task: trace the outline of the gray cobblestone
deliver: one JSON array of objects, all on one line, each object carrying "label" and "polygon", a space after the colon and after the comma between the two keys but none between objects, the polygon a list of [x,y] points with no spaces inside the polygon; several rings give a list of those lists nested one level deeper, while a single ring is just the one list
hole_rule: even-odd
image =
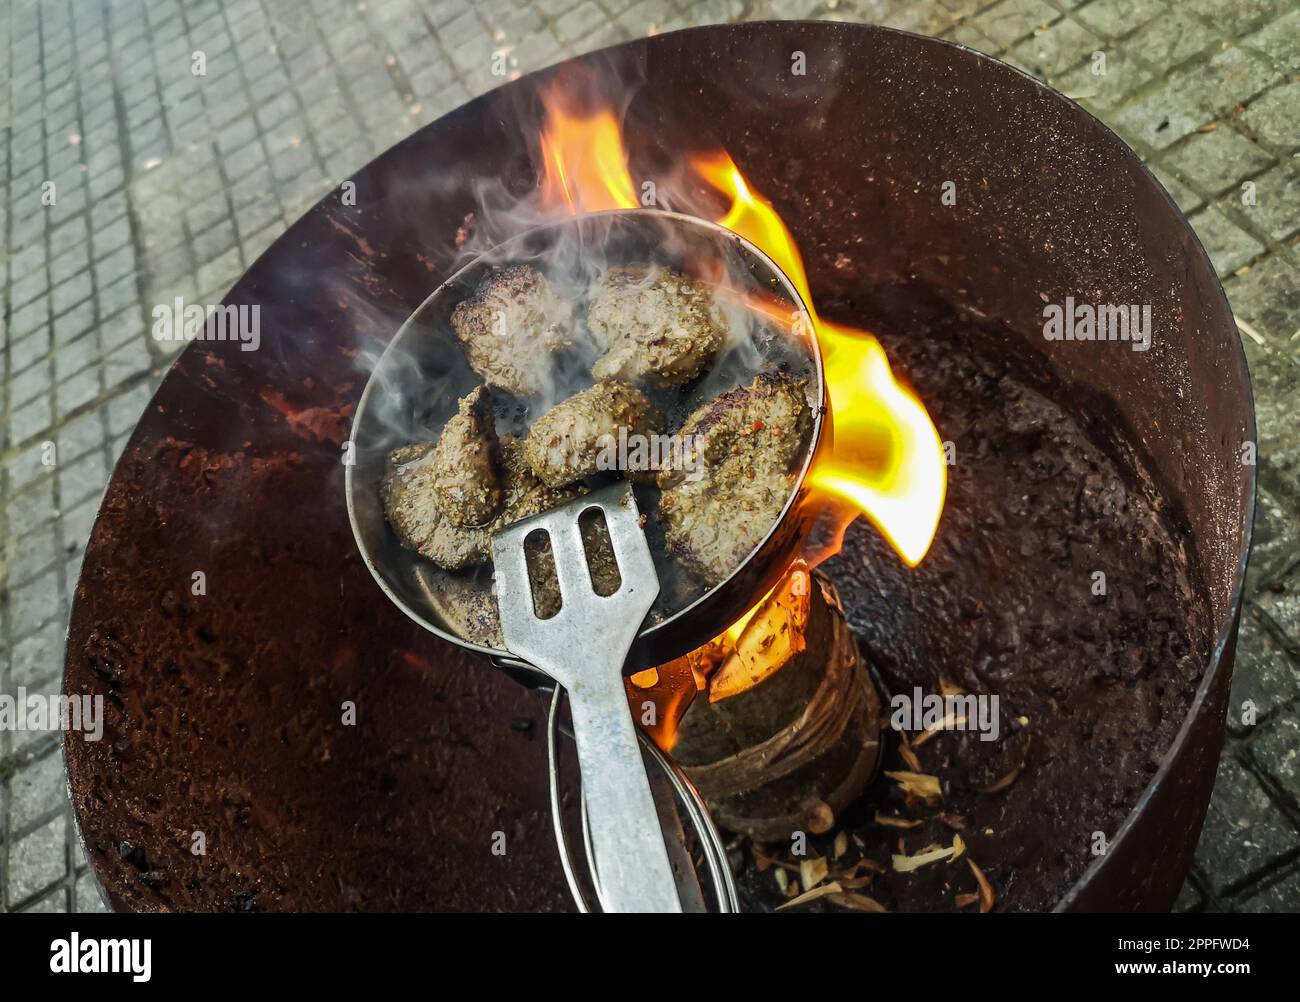
[{"label": "gray cobblestone", "polygon": [[9,661],[10,685],[15,688],[20,686],[32,687],[55,679],[62,670],[64,633],[63,624],[56,620],[52,620],[44,626],[29,634],[14,645]]},{"label": "gray cobblestone", "polygon": [[1260,591],[1257,600],[1260,609],[1279,629],[1284,636],[1286,645],[1292,653],[1300,655],[1300,566],[1296,566]]},{"label": "gray cobblestone", "polygon": [[51,749],[38,757],[30,764],[19,772],[10,785],[9,830],[15,833],[22,832],[36,825],[44,816],[58,811],[64,802],[64,786],[65,782],[61,754],[56,743]]},{"label": "gray cobblestone", "polygon": [[1036,75],[1051,81],[1089,57],[1091,53],[1103,47],[1102,39],[1074,19],[1062,18],[1047,28],[1036,31],[1028,38],[1016,45],[1013,51],[1019,62],[1031,69]]},{"label": "gray cobblestone", "polygon": [[1185,0],[1187,8],[1217,24],[1228,37],[1235,37],[1261,24],[1272,20],[1288,10],[1288,0],[1236,0],[1227,4],[1221,0]]},{"label": "gray cobblestone", "polygon": [[1284,574],[1300,563],[1300,528],[1291,517],[1286,507],[1267,490],[1261,489],[1258,495],[1253,541],[1247,580],[1247,592],[1252,595],[1273,584]]},{"label": "gray cobblestone", "polygon": [[1270,492],[1293,513],[1300,504],[1300,457],[1287,445],[1294,434],[1294,402],[1300,390],[1300,366],[1284,354],[1271,338],[1263,345],[1257,344],[1253,338],[1245,338],[1244,343],[1255,392],[1259,447],[1259,479],[1262,487]]},{"label": "gray cobblestone", "polygon": [[1267,56],[1280,71],[1290,73],[1300,72],[1300,11],[1293,10],[1265,24],[1258,32],[1243,39],[1241,44]]},{"label": "gray cobblestone", "polygon": [[58,429],[56,440],[58,461],[64,463],[76,460],[91,450],[102,445],[103,438],[102,427],[98,414],[92,412],[67,422]]},{"label": "gray cobblestone", "polygon": [[1258,608],[1252,604],[1244,610],[1240,629],[1228,715],[1229,728],[1239,737],[1247,737],[1274,714],[1287,711],[1300,692],[1300,667],[1277,639],[1275,627],[1267,621]]},{"label": "gray cobblestone", "polygon": [[1240,124],[1263,144],[1285,150],[1295,147],[1300,126],[1300,81],[1292,81],[1271,90],[1254,100],[1239,119]]},{"label": "gray cobblestone", "polygon": [[[49,472],[48,468],[43,465],[41,459],[41,450],[37,448],[28,448],[13,453],[5,462],[4,467],[8,480],[9,489],[12,495],[17,495],[35,481]],[[12,530],[7,524],[6,529]]]},{"label": "gray cobblestone", "polygon": [[1221,278],[1227,277],[1265,251],[1265,245],[1233,222],[1222,212],[1215,208],[1208,208],[1189,218]]},{"label": "gray cobblestone", "polygon": [[1108,120],[1108,113],[1148,87],[1156,77],[1156,73],[1134,56],[1127,43],[1120,47],[1111,46],[1101,50],[1105,57],[1104,73],[1094,72],[1103,67],[1090,59],[1076,67],[1053,84],[1068,95],[1080,100],[1088,109]]},{"label": "gray cobblestone", "polygon": [[1240,910],[1264,912],[1273,912],[1294,913],[1296,900],[1300,900],[1300,869],[1292,868],[1270,877],[1252,890],[1237,906]]},{"label": "gray cobblestone", "polygon": [[11,378],[8,385],[8,399],[11,407],[18,408],[37,397],[47,393],[52,382],[52,375],[48,363],[41,361],[30,366]]},{"label": "gray cobblestone", "polygon": [[1203,872],[1211,873],[1219,891],[1223,891],[1300,846],[1300,836],[1278,812],[1272,801],[1256,779],[1231,756],[1225,756],[1221,762],[1216,787],[1219,797],[1211,804],[1198,850],[1197,860]]},{"label": "gray cobblestone", "polygon": [[1194,76],[1188,76],[1189,83],[1193,83],[1198,103],[1212,116],[1223,115],[1235,106],[1246,103],[1278,78],[1278,72],[1271,62],[1244,47],[1234,47],[1218,53],[1202,68],[1197,69]]},{"label": "gray cobblestone", "polygon": [[1300,347],[1293,335],[1300,330],[1300,263],[1293,254],[1275,253],[1251,268],[1249,272],[1229,283],[1230,300],[1238,317],[1246,320],[1265,334],[1278,352],[1285,353],[1289,344],[1293,352]]},{"label": "gray cobblestone", "polygon": [[9,851],[9,864],[6,885],[6,903],[11,906],[18,904],[55,884],[65,876],[65,852],[68,824],[66,816],[55,819],[15,843]]},{"label": "gray cobblestone", "polygon": [[52,478],[37,479],[32,486],[22,492],[9,496],[5,511],[6,528],[10,534],[21,535],[36,526],[54,517],[55,509]]},{"label": "gray cobblestone", "polygon": [[21,906],[21,911],[25,913],[64,913],[68,911],[67,889],[62,887],[56,887],[36,900],[28,904]]},{"label": "gray cobblestone", "polygon": [[1174,913],[1197,913],[1206,910],[1206,900],[1204,895],[1196,884],[1194,880],[1189,879],[1184,885],[1174,905]]},{"label": "gray cobblestone", "polygon": [[45,526],[34,529],[20,537],[13,538],[9,541],[12,552],[8,555],[9,587],[24,583],[30,580],[40,572],[52,566],[56,558],[58,546],[53,526]]},{"label": "gray cobblestone", "polygon": [[1219,205],[1243,214],[1254,228],[1275,241],[1282,242],[1300,230],[1300,164],[1287,162],[1252,179],[1255,187],[1255,201],[1253,205],[1242,205],[1240,192],[1231,191]]},{"label": "gray cobblestone", "polygon": [[1300,720],[1293,715],[1282,715],[1271,721],[1264,732],[1253,743],[1253,753],[1264,772],[1276,782],[1292,807],[1300,806]]},{"label": "gray cobblestone", "polygon": [[79,913],[104,913],[109,910],[102,900],[93,876],[88,872],[82,872],[76,879],[73,890],[73,911]]},{"label": "gray cobblestone", "polygon": [[50,427],[53,422],[53,412],[50,400],[40,397],[10,412],[8,431],[8,439],[11,444],[24,442]]},{"label": "gray cobblestone", "polygon": [[1183,8],[1175,7],[1156,19],[1149,21],[1127,40],[1133,50],[1140,53],[1144,62],[1164,73],[1179,67],[1194,56],[1217,49],[1221,36],[1209,24]]},{"label": "gray cobblestone", "polygon": [[1251,177],[1271,163],[1273,158],[1245,137],[1229,128],[1223,127],[1212,131],[1193,135],[1177,148],[1166,153],[1163,162],[1206,192],[1218,194],[1243,179]]},{"label": "gray cobblestone", "polygon": [[1077,14],[1078,19],[1099,34],[1112,39],[1121,38],[1149,22],[1164,11],[1165,7],[1161,0],[1099,0],[1094,3],[1083,6]]}]

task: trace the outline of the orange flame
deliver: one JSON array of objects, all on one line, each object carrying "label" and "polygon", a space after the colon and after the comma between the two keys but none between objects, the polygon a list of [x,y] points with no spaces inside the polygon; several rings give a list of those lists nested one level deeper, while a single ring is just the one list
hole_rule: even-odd
[{"label": "orange flame", "polygon": [[[861,513],[876,527],[910,567],[920,563],[934,538],[946,494],[946,465],[941,440],[924,406],[911,389],[896,379],[880,342],[867,333],[822,320],[816,312],[806,272],[795,239],[771,204],[752,188],[729,155],[722,151],[691,158],[691,169],[732,203],[717,222],[760,248],[787,277],[803,301],[822,354],[830,408],[830,448],[823,450],[806,480],[809,487],[841,517],[839,532],[831,547],[808,562],[812,565],[838,551],[844,528]],[[569,92],[555,83],[542,96],[547,115],[541,142],[543,164],[542,205],[575,213],[638,207],[619,119],[607,105],[594,111],[579,110]],[[756,299],[749,305],[788,325],[796,336],[808,334],[799,320],[777,312],[774,304]]]},{"label": "orange flame", "polygon": [[[839,550],[848,525],[864,514],[910,567],[920,563],[933,541],[946,495],[946,466],[942,442],[923,404],[911,390],[895,378],[881,344],[868,333],[824,321],[817,315],[803,262],[793,236],[773,206],[751,187],[730,156],[723,151],[691,158],[690,167],[731,204],[717,222],[762,250],[791,282],[808,314],[791,316],[786,305],[769,297],[751,296],[746,304],[800,337],[815,336],[821,352],[830,410],[827,429],[830,446],[821,450],[806,480],[814,498],[838,518],[836,530],[819,554],[807,554],[787,579],[754,604],[750,611],[710,643],[673,662],[638,674],[629,681],[629,696],[634,702],[652,699],[658,711],[650,736],[664,749],[672,748],[680,719],[697,693],[709,686],[709,674],[743,646],[746,627],[777,588],[791,588],[798,577],[806,584],[808,570]],[[638,207],[619,118],[608,105],[581,108],[573,95],[582,88],[571,89],[556,81],[542,95],[547,120],[541,139],[542,177],[539,195],[542,208],[572,214]],[[743,690],[763,673],[751,669],[737,674],[727,692]]]},{"label": "orange flame", "polygon": [[566,206],[571,214],[637,207],[619,121],[608,107],[586,115],[574,107],[566,91],[557,82],[542,96],[547,112],[547,125],[541,137],[543,168],[541,198],[546,206]]},{"label": "orange flame", "polygon": [[803,263],[793,236],[770,203],[752,190],[737,167],[725,152],[693,158],[692,167],[714,188],[733,199],[731,207],[718,223],[750,241],[772,259],[802,297],[822,352],[832,420],[832,447],[819,458],[807,479],[810,488],[840,501],[845,525],[860,513],[867,516],[910,567],[920,563],[934,538],[946,493],[946,465],[942,443],[929,415],[913,391],[895,379],[883,348],[871,334],[823,321],[816,312]]}]

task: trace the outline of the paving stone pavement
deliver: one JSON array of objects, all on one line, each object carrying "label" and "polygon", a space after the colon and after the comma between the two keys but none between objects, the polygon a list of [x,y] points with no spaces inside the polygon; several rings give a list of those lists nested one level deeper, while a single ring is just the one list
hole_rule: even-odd
[{"label": "paving stone pavement", "polygon": [[[178,295],[191,302],[218,302],[228,287],[288,225],[328,190],[392,143],[499,82],[490,65],[499,50],[519,74],[616,41],[690,25],[761,18],[822,18],[879,23],[955,40],[1019,66],[1084,104],[1135,147],[1189,215],[1225,283],[1247,349],[1259,414],[1260,516],[1233,690],[1232,724],[1205,833],[1179,909],[1300,910],[1300,436],[1294,416],[1300,387],[1300,2],[1291,0],[947,0],[706,0],[700,3],[624,0],[197,0],[14,0],[0,29],[0,118],[4,139],[0,207],[3,364],[0,521],[0,692],[58,692],[70,596],[102,489],[130,431],[172,359],[171,349],[147,337],[149,309]],[[103,907],[73,833],[57,735],[0,731],[0,910],[94,910]],[[193,74],[196,50],[206,57],[206,76]],[[50,442],[58,449],[55,467],[42,462]],[[1245,702],[1254,706],[1255,723],[1241,722]]]}]

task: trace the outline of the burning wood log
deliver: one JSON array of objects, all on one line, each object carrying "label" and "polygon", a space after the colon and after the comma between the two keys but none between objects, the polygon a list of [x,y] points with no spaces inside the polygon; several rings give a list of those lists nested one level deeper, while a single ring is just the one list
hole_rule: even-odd
[{"label": "burning wood log", "polygon": [[876,769],[880,750],[881,702],[846,621],[833,585],[824,575],[799,568],[780,584],[748,618],[731,629],[732,648],[680,721],[673,752],[698,787],[720,825],[760,841],[786,840],[796,831],[819,833],[829,830],[837,814],[860,795]]}]

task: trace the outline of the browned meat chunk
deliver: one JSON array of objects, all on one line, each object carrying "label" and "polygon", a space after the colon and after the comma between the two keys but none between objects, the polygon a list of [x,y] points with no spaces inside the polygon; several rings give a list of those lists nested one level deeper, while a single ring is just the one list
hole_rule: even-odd
[{"label": "browned meat chunk", "polygon": [[522,440],[513,436],[502,438],[502,454],[506,480],[506,492],[505,511],[492,523],[491,533],[521,519],[539,514],[587,492],[586,488],[580,485],[556,488],[544,484],[534,476],[525,460]]},{"label": "browned meat chunk", "polygon": [[537,395],[549,388],[552,354],[572,344],[572,306],[557,294],[549,280],[534,268],[524,265],[512,265],[493,272],[482,282],[474,296],[456,306],[451,318],[452,328],[464,348],[471,367],[490,385],[522,397]]},{"label": "browned meat chunk", "polygon": [[663,417],[644,394],[627,383],[606,380],[582,391],[552,407],[534,423],[524,442],[524,457],[533,473],[546,485],[559,486],[579,480],[602,469],[621,469],[617,450],[621,429],[625,434],[624,442],[636,434],[648,438],[662,433]]},{"label": "browned meat chunk", "polygon": [[593,364],[592,375],[597,380],[616,378],[663,388],[681,386],[698,376],[721,349],[726,337],[726,321],[708,288],[672,270],[658,267],[617,267],[606,272],[591,288],[587,322],[592,338],[606,353]]},{"label": "browned meat chunk", "polygon": [[480,525],[490,520],[501,508],[503,494],[498,467],[499,447],[490,395],[485,386],[479,386],[459,401],[458,412],[446,424],[431,458],[433,487],[437,494],[440,509],[453,524],[460,526]]},{"label": "browned meat chunk", "polygon": [[449,569],[465,567],[481,561],[483,552],[482,530],[456,526],[441,509],[434,483],[433,444],[408,444],[389,455],[389,471],[382,484],[381,493],[387,518],[403,545]]},{"label": "browned meat chunk", "polygon": [[[802,451],[811,427],[812,414],[807,399],[806,380],[794,380],[778,374],[761,373],[748,385],[729,390],[697,408],[685,421],[677,433],[682,439],[698,443],[706,478],[715,475],[726,461],[737,459],[745,460],[745,469],[777,470],[784,474],[790,472],[790,464]],[[658,474],[660,488],[669,488],[684,477],[680,469],[669,469]]]},{"label": "browned meat chunk", "polygon": [[811,428],[812,415],[802,381],[763,374],[747,386],[728,391],[696,410],[683,425],[680,436],[702,436],[700,476],[682,476],[681,471],[667,471],[659,477],[663,492],[658,509],[669,553],[710,586],[727,578],[770,531],[790,497],[796,472],[792,467],[804,448]]},{"label": "browned meat chunk", "polygon": [[521,441],[513,437],[503,437],[500,442],[503,491],[502,511],[490,522],[480,526],[460,526],[453,523],[441,506],[435,483],[435,465],[432,461],[433,446],[428,444],[409,445],[394,451],[389,458],[389,472],[380,488],[386,515],[403,545],[448,570],[456,570],[490,561],[490,537],[494,532],[520,519],[539,513],[580,495],[582,491],[576,488],[557,490],[547,487],[533,476],[523,461]]}]

